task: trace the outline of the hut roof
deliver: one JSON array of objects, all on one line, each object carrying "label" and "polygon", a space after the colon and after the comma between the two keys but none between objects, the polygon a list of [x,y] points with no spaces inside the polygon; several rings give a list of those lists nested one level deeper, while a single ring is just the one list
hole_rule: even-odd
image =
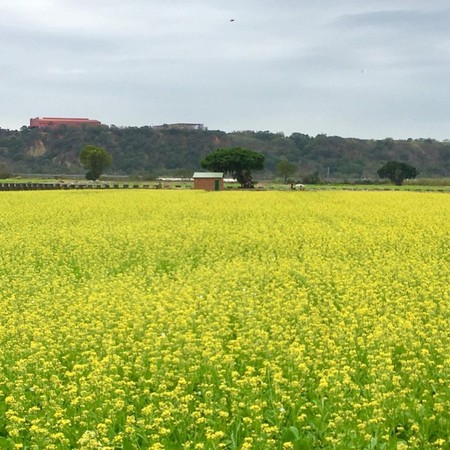
[{"label": "hut roof", "polygon": [[221,172],[196,172],[193,174],[193,178],[223,178],[223,173]]}]

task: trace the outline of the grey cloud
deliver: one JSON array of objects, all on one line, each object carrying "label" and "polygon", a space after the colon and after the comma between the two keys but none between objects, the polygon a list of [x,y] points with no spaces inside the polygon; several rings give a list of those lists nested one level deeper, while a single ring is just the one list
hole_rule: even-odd
[{"label": "grey cloud", "polygon": [[336,23],[342,27],[352,27],[357,30],[366,29],[380,30],[384,32],[388,31],[396,33],[407,30],[417,35],[419,33],[429,33],[432,35],[441,34],[450,36],[449,22],[450,18],[450,9],[445,9],[437,11],[413,10],[392,10],[377,11],[353,14],[346,14],[337,19]]},{"label": "grey cloud", "polygon": [[0,38],[4,44],[9,48],[3,52],[14,49],[19,49],[26,54],[34,54],[46,55],[50,54],[54,51],[83,55],[95,52],[113,52],[117,46],[114,42],[101,36],[90,36],[83,33],[68,33],[61,31],[41,31],[37,32],[30,30],[24,30],[10,26],[8,27],[3,27],[0,34]]}]

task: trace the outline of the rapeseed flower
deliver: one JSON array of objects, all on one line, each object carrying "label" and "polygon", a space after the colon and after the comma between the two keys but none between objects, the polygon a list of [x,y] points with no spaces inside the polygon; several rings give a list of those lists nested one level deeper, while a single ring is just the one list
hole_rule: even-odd
[{"label": "rapeseed flower", "polygon": [[449,355],[450,281],[450,199],[446,194],[394,192],[248,192],[58,191],[52,192],[9,192],[1,196],[0,241],[0,413],[0,448],[98,449],[131,448],[139,449],[214,448],[259,449],[308,448],[446,448],[450,439]]}]

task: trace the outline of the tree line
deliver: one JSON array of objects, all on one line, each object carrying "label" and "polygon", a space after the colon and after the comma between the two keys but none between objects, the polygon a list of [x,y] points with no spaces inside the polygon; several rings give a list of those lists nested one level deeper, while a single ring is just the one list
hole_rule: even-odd
[{"label": "tree line", "polygon": [[[240,184],[242,188],[254,188],[255,184],[253,178],[252,171],[264,169],[265,159],[264,155],[255,151],[238,147],[233,148],[220,148],[206,155],[200,162],[202,167],[224,175],[229,174]],[[102,147],[97,147],[93,145],[86,145],[80,153],[80,161],[87,171],[85,175],[86,179],[95,181],[99,179],[106,169],[112,165],[112,156]],[[404,180],[408,178],[413,179],[417,177],[417,169],[403,162],[393,161],[389,161],[380,168],[377,173],[381,179],[388,179],[398,185],[402,185]],[[287,181],[288,171],[294,173],[294,165],[287,165],[283,159],[278,163],[278,169],[281,174],[285,176],[285,181]],[[320,180],[308,180],[304,178],[303,183],[314,183]],[[296,185],[295,181],[291,178],[291,189]]]},{"label": "tree line", "polygon": [[125,175],[156,176],[165,174],[192,175],[193,171],[202,169],[201,162],[208,154],[220,148],[239,148],[251,149],[263,155],[265,160],[264,171],[256,171],[256,177],[285,179],[287,170],[291,178],[350,179],[378,179],[378,171],[382,165],[390,161],[401,161],[416,168],[422,177],[450,177],[450,143],[427,139],[396,140],[389,138],[378,140],[368,140],[319,134],[315,136],[299,133],[288,135],[266,131],[243,131],[227,133],[219,130],[197,130],[157,129],[150,127],[83,126],[73,127],[63,125],[57,128],[8,130],[0,128],[0,164],[2,172],[21,173],[78,174],[85,173],[80,158],[80,152],[87,144],[105,148],[112,157],[112,163],[107,173]]}]

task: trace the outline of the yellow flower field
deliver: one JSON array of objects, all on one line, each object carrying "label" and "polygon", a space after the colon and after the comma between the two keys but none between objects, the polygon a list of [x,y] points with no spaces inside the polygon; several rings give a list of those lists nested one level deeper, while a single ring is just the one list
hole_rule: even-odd
[{"label": "yellow flower field", "polygon": [[288,192],[110,191],[4,192],[0,197],[0,449],[450,449],[450,196],[445,194],[402,192]]}]

